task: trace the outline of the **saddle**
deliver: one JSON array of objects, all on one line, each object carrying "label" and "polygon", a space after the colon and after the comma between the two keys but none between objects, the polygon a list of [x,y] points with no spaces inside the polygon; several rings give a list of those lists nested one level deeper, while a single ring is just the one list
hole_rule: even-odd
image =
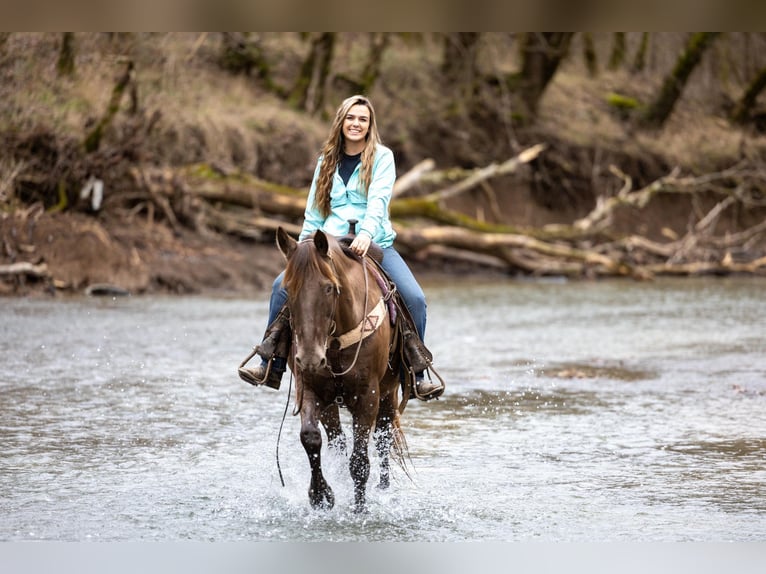
[{"label": "saddle", "polygon": [[[418,397],[416,389],[416,375],[422,373],[434,374],[439,380],[444,390],[445,382],[433,366],[433,356],[417,333],[414,321],[395,284],[382,266],[383,249],[372,241],[366,255],[373,264],[370,268],[373,273],[387,303],[392,326],[394,327],[394,335],[390,347],[389,365],[401,364],[403,399],[399,410],[403,410],[408,398]],[[356,220],[349,220],[350,233],[338,239],[345,254],[349,257],[359,260],[361,258],[350,250],[350,245],[355,236]]]}]

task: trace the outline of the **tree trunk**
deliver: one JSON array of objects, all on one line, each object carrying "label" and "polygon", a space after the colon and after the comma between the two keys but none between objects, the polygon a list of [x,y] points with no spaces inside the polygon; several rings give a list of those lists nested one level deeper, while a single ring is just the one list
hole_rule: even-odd
[{"label": "tree trunk", "polygon": [[476,32],[461,32],[457,33],[448,33],[444,37],[443,59],[441,69],[445,83],[458,93],[462,99],[468,98],[473,94],[475,81],[478,76],[477,67],[477,49],[481,34]]},{"label": "tree trunk", "polygon": [[75,72],[75,55],[74,32],[65,32],[62,36],[61,46],[57,63],[57,71],[59,76],[73,76]]},{"label": "tree trunk", "polygon": [[372,33],[370,39],[370,47],[369,56],[366,64],[361,76],[361,86],[360,93],[365,94],[369,93],[380,76],[381,66],[383,55],[390,42],[390,33]]},{"label": "tree trunk", "polygon": [[672,72],[665,79],[659,93],[642,116],[639,123],[644,127],[657,128],[661,127],[671,114],[676,103],[680,97],[687,81],[691,74],[699,63],[705,51],[711,46],[713,41],[720,34],[717,32],[705,32],[701,33],[695,33],[689,38],[686,47],[680,55]]},{"label": "tree trunk", "polygon": [[0,32],[0,58],[1,58],[5,55],[5,51],[8,40],[10,37],[11,33],[9,32]]},{"label": "tree trunk", "polygon": [[315,113],[323,106],[327,79],[333,55],[336,38],[336,32],[325,32],[315,36],[311,43],[310,51],[302,66],[297,79],[289,97],[289,103],[297,109],[305,110],[311,114]]},{"label": "tree trunk", "polygon": [[625,32],[615,32],[613,35],[613,43],[608,65],[608,69],[613,71],[618,69],[623,63],[625,59],[626,47]]},{"label": "tree trunk", "polygon": [[95,151],[99,148],[104,131],[109,125],[119,109],[124,94],[126,89],[133,81],[134,69],[134,65],[132,61],[128,61],[125,71],[119,78],[114,86],[108,107],[101,119],[91,131],[85,139],[84,144],[86,152],[90,153]]},{"label": "tree trunk", "polygon": [[591,33],[583,33],[583,54],[589,76],[595,78],[598,74],[597,54],[596,53],[592,35]]},{"label": "tree trunk", "polygon": [[519,83],[518,88],[521,99],[530,117],[535,117],[539,102],[546,87],[553,77],[559,65],[567,55],[573,33],[567,32],[552,32],[538,33],[524,33],[521,43],[522,68],[518,79]]},{"label": "tree trunk", "polygon": [[766,87],[766,66],[758,72],[756,76],[751,82],[740,100],[738,101],[732,114],[732,120],[739,124],[745,124],[750,119],[750,115],[758,96]]},{"label": "tree trunk", "polygon": [[649,38],[649,32],[642,32],[641,40],[631,68],[632,73],[638,73],[644,71],[646,64],[646,53],[648,48]]}]

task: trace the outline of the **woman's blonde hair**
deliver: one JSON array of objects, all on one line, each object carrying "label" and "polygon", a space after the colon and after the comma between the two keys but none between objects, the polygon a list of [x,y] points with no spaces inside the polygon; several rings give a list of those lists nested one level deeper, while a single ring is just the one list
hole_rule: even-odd
[{"label": "woman's blonde hair", "polygon": [[369,99],[361,95],[354,95],[344,100],[337,111],[328,137],[321,151],[322,161],[316,185],[315,205],[323,217],[327,217],[330,213],[330,195],[332,187],[334,174],[340,160],[344,145],[343,126],[344,121],[351,108],[356,105],[364,105],[368,108],[370,116],[368,132],[366,136],[366,144],[361,155],[361,164],[360,187],[361,191],[366,194],[371,181],[376,145],[381,142],[377,126],[374,109]]}]

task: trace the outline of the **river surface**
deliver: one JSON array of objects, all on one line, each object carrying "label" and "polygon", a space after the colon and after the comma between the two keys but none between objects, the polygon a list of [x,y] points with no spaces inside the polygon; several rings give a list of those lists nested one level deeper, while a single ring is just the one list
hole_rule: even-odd
[{"label": "river surface", "polygon": [[[441,401],[409,403],[402,420],[409,447],[411,478],[395,466],[391,489],[378,492],[374,451],[367,514],[355,514],[346,458],[328,451],[323,457],[336,497],[335,509],[315,512],[308,504],[308,464],[298,436],[299,420],[288,413],[279,443],[278,435],[287,403],[287,376],[280,391],[247,386],[236,376],[236,367],[260,338],[267,315],[267,298],[144,297],[0,300],[0,540],[128,541],[766,541],[766,282],[756,279],[712,278],[634,282],[497,281],[457,279],[424,282],[429,304],[428,342],[448,389]],[[277,445],[285,487],[279,482]]]}]

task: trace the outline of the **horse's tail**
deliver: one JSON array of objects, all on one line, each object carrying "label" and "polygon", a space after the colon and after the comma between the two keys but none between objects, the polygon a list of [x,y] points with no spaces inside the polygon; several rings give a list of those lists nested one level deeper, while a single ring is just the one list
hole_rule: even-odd
[{"label": "horse's tail", "polygon": [[392,425],[392,438],[391,451],[392,457],[412,482],[412,479],[408,462],[411,463],[411,459],[405,435],[400,424],[399,416],[395,416]]}]

